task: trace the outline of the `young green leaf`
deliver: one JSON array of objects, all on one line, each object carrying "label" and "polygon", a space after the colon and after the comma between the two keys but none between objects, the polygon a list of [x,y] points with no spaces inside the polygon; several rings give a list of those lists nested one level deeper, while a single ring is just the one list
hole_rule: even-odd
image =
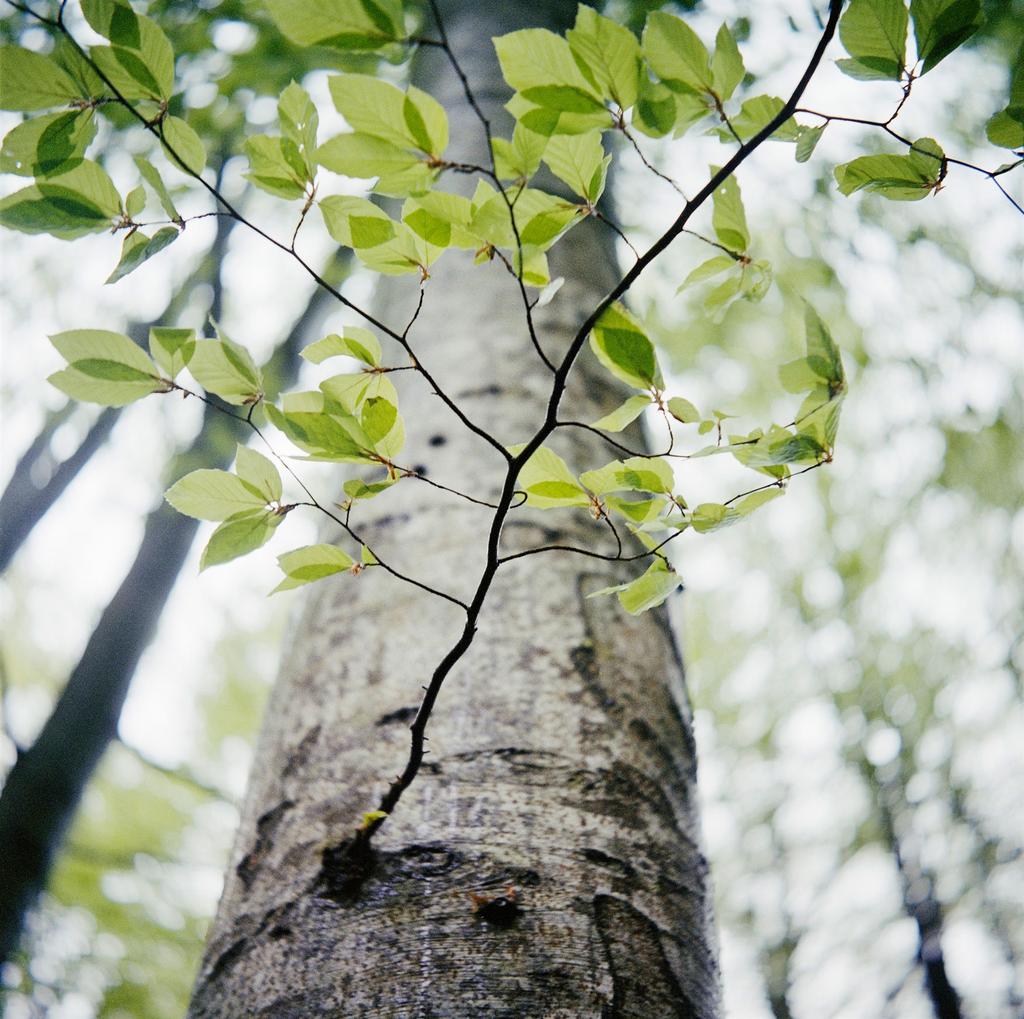
[{"label": "young green leaf", "polygon": [[352,357],[370,366],[377,367],[381,365],[382,353],[380,344],[375,335],[367,329],[354,326],[346,326],[341,329],[340,333],[334,333],[305,347],[301,352],[301,357],[314,364],[319,364],[331,357],[340,356]]},{"label": "young green leaf", "polygon": [[188,369],[197,382],[207,391],[234,405],[247,405],[255,403],[262,399],[263,393],[262,375],[245,348],[223,336],[213,339],[198,340],[188,365]]},{"label": "young green leaf", "polygon": [[48,381],[63,392],[75,399],[111,406],[122,406],[163,388],[156,365],[142,350],[125,335],[104,330],[72,330],[50,336],[51,342],[68,363],[66,368],[50,376]]},{"label": "young green leaf", "polygon": [[745,76],[744,64],[734,36],[725,23],[720,28],[716,37],[716,45],[711,65],[712,69],[714,91],[720,101],[729,100]]},{"label": "young green leaf", "polygon": [[548,142],[548,136],[531,131],[521,123],[516,123],[511,140],[495,137],[492,142],[497,176],[502,180],[529,180],[539,169],[541,158]]},{"label": "young green leaf", "polygon": [[984,21],[980,0],[911,0],[910,12],[914,27],[918,58],[923,64],[921,74],[927,73],[974,34]]},{"label": "young green leaf", "polygon": [[[713,193],[713,213],[712,222],[717,238],[721,244],[733,251],[741,253],[747,250],[750,240],[740,189],[735,176],[731,174]],[[711,167],[712,174],[719,172],[717,167]]]},{"label": "young green leaf", "polygon": [[241,512],[227,519],[215,529],[201,556],[200,571],[230,561],[258,548],[268,541],[283,518],[272,511]]},{"label": "young green leaf", "polygon": [[243,176],[262,190],[286,200],[298,200],[305,196],[308,173],[305,161],[295,143],[286,138],[258,135],[245,140],[245,151],[249,160],[250,170]]},{"label": "young green leaf", "polygon": [[223,521],[243,513],[264,510],[272,500],[257,486],[237,475],[219,469],[201,469],[192,472],[179,479],[165,494],[165,500],[180,513],[197,519]]},{"label": "young green leaf", "polygon": [[[590,498],[561,458],[547,447],[539,447],[520,470],[515,486],[527,494],[526,504],[538,509],[590,505]],[[522,447],[510,447],[510,453],[517,454]]]},{"label": "young green leaf", "polygon": [[573,136],[561,135],[550,138],[543,155],[543,160],[554,174],[590,205],[596,204],[604,190],[607,169],[612,157],[605,155],[601,142],[601,133],[596,131]]},{"label": "young green leaf", "polygon": [[198,175],[206,165],[206,154],[204,145],[195,130],[179,117],[169,116],[163,120],[160,128],[161,138],[171,163],[189,173]]},{"label": "young green leaf", "polygon": [[[780,114],[785,104],[781,98],[765,95],[746,99],[741,106],[739,113],[729,118],[732,131],[726,126],[715,127],[714,132],[722,141],[729,143],[736,141],[733,132],[744,142],[754,137]],[[799,133],[799,126],[793,117],[789,117],[770,136],[772,141],[789,142],[796,141]]]},{"label": "young green leaf", "polygon": [[599,360],[614,376],[638,389],[661,388],[662,380],[653,345],[637,322],[618,302],[606,310],[596,324],[590,338],[590,344]]},{"label": "young green leaf", "polygon": [[282,481],[276,466],[266,456],[239,443],[236,453],[235,469],[239,478],[245,483],[255,489],[264,497],[265,503],[280,503],[282,496]]},{"label": "young green leaf", "polygon": [[115,283],[168,246],[178,238],[180,231],[175,227],[163,227],[150,237],[140,231],[135,231],[127,234],[123,243],[120,259],[117,266],[105,281],[106,285]]},{"label": "young green leaf", "polygon": [[531,103],[559,112],[584,113],[603,112],[604,107],[593,81],[587,79],[576,60],[568,42],[560,36],[545,29],[525,29],[498,37],[493,40],[504,77],[507,83]]},{"label": "young green leaf", "polygon": [[[646,75],[641,75],[639,92],[633,115],[632,126],[650,137],[658,138],[663,137],[677,127],[679,120],[678,97],[663,84],[650,81]],[[710,111],[702,102],[700,117],[706,115]]]},{"label": "young green leaf", "polygon": [[342,50],[375,50],[406,37],[401,0],[318,0],[314,5],[304,0],[266,0],[266,5],[279,30],[292,42],[301,47],[320,45]]},{"label": "young green leaf", "polygon": [[348,498],[361,500],[372,498],[386,490],[396,483],[401,478],[397,475],[393,477],[386,477],[379,481],[369,483],[358,479],[354,479],[344,482],[343,489]]},{"label": "young green leaf", "polygon": [[62,239],[70,239],[110,229],[119,221],[121,214],[120,196],[109,177],[99,164],[89,160],[84,160],[72,169],[59,175],[39,180],[31,186],[15,192],[0,200],[0,224],[25,233],[48,233]]},{"label": "young green leaf", "polygon": [[646,395],[637,395],[629,398],[618,408],[593,423],[592,427],[611,432],[620,432],[641,415],[652,402],[650,397]]},{"label": "young green leaf", "polygon": [[126,99],[168,100],[173,92],[174,76],[174,55],[170,42],[155,22],[134,12],[128,5],[115,0],[83,0],[82,11],[90,25],[96,32],[110,40],[111,46],[91,46],[90,55],[97,66]]},{"label": "young green leaf", "polygon": [[299,548],[278,556],[278,563],[285,577],[270,593],[275,593],[295,588],[344,571],[351,570],[355,562],[349,555],[334,545],[326,544],[316,544]]},{"label": "young green leaf", "polygon": [[904,0],[852,0],[839,22],[840,39],[852,59],[842,59],[836,62],[841,70],[852,77],[864,80],[899,80],[904,72],[906,61],[905,55],[908,26],[908,15]]},{"label": "young green leaf", "polygon": [[591,7],[579,4],[575,26],[566,33],[568,43],[579,64],[587,69],[605,98],[610,99],[623,111],[635,105],[638,93],[641,55],[639,42],[629,29],[599,14]]},{"label": "young green leaf", "polygon": [[913,149],[908,155],[891,155],[887,154],[863,156],[836,167],[835,175],[841,194],[848,195],[863,189],[876,192],[891,200],[913,201],[922,199],[933,193],[940,183],[945,171],[945,157],[939,145],[932,138],[922,138],[913,142]]},{"label": "young green leaf", "polygon": [[374,463],[369,441],[363,433],[357,420],[337,404],[332,405],[323,392],[288,393],[283,399],[281,409],[268,403],[266,412],[271,422],[297,446],[308,454],[308,459],[329,462]]},{"label": "young green leaf", "polygon": [[736,267],[737,263],[736,259],[725,254],[713,257],[702,263],[690,272],[677,289],[677,294],[692,286],[705,281]]},{"label": "young green leaf", "polygon": [[49,57],[13,45],[0,48],[0,110],[30,111],[66,105],[73,100],[82,97],[81,92],[72,78]]},{"label": "young green leaf", "polygon": [[175,206],[168,190],[155,167],[148,160],[141,156],[135,156],[134,160],[141,175],[157,196],[162,207],[171,220],[180,222],[181,218]]},{"label": "young green leaf", "polygon": [[713,90],[714,78],[708,51],[696,33],[679,17],[660,11],[654,11],[648,17],[643,36],[643,52],[651,68],[661,80],[678,89],[698,93],[709,93]]},{"label": "young green leaf", "polygon": [[96,128],[92,111],[67,111],[32,118],[16,126],[4,137],[0,157],[0,171],[25,176],[46,177],[68,172],[82,162],[86,150],[95,136]]},{"label": "young green leaf", "polygon": [[672,397],[667,404],[667,408],[672,417],[681,423],[685,424],[698,423],[701,419],[701,415],[695,406],[689,401],[680,397]]},{"label": "young green leaf", "polygon": [[824,131],[827,123],[820,126],[812,127],[800,125],[798,132],[795,153],[795,158],[798,163],[807,162],[811,157]]},{"label": "young green leaf", "polygon": [[330,77],[328,83],[335,106],[355,132],[382,139],[400,148],[417,150],[435,159],[440,159],[448,143],[448,120],[443,107],[430,95],[413,86],[404,92],[394,85],[369,75],[357,74],[343,74]]},{"label": "young green leaf", "polygon": [[156,363],[170,379],[174,379],[188,364],[195,349],[196,337],[194,329],[162,327],[151,327],[149,334],[149,347],[150,353]]},{"label": "young green leaf", "polygon": [[319,203],[329,234],[338,242],[354,249],[365,249],[384,244],[396,236],[397,224],[379,207],[365,199],[353,196],[334,195],[322,199]]},{"label": "young green leaf", "polygon": [[1024,46],[1018,51],[1012,74],[1009,92],[1009,101],[1007,107],[990,118],[986,126],[987,137],[992,144],[1015,150],[1024,149]]},{"label": "young green leaf", "polygon": [[647,492],[661,494],[671,494],[674,484],[674,474],[668,462],[658,457],[631,457],[624,461],[614,461],[596,470],[585,472],[580,476],[580,483],[596,495],[604,495],[619,492]]},{"label": "young green leaf", "polygon": [[702,503],[695,507],[691,515],[691,526],[699,533],[706,533],[717,530],[735,523],[739,518],[740,514],[735,508],[715,503]]},{"label": "young green leaf", "polygon": [[309,95],[299,84],[292,80],[282,93],[278,103],[278,112],[281,129],[284,136],[293,142],[304,156],[309,177],[312,177],[315,167],[315,153],[317,148],[318,112]]},{"label": "young green leaf", "polygon": [[678,575],[659,557],[642,575],[631,582],[602,589],[588,594],[588,598],[601,596],[616,592],[623,608],[632,615],[638,615],[663,603],[682,583]]}]

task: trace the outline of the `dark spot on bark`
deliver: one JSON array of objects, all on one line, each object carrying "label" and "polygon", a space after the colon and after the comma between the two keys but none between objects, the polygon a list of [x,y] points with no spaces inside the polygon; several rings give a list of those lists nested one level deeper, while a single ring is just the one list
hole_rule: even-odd
[{"label": "dark spot on bark", "polygon": [[207,984],[217,980],[223,972],[227,969],[246,952],[251,943],[249,937],[241,937],[230,944],[227,949],[220,953],[208,971],[203,978],[202,983]]},{"label": "dark spot on bark", "polygon": [[289,755],[283,770],[283,776],[288,777],[305,763],[321,732],[321,726],[318,724],[308,731],[293,751]]},{"label": "dark spot on bark", "polygon": [[597,655],[593,642],[588,640],[572,649],[570,655],[573,666],[583,680],[585,685],[602,709],[609,711],[617,707],[617,701],[604,690],[599,681],[600,672],[597,660]]},{"label": "dark spot on bark", "polygon": [[604,1013],[607,1019],[644,1019],[657,1016],[661,1019],[701,1019],[691,1000],[680,985],[665,953],[658,928],[651,918],[627,901],[607,895],[597,895],[593,901],[597,929],[611,974],[613,989],[612,1001]]},{"label": "dark spot on bark", "polygon": [[271,928],[268,935],[271,940],[278,940],[292,935],[292,929],[286,925],[280,925],[280,924]]},{"label": "dark spot on bark", "polygon": [[403,868],[417,878],[427,878],[441,875],[450,871],[459,865],[462,861],[460,854],[441,844],[416,844],[405,847],[397,854],[404,864]]},{"label": "dark spot on bark", "polygon": [[492,926],[504,928],[510,927],[515,921],[521,910],[515,899],[507,896],[500,896],[481,903],[476,907],[476,915]]},{"label": "dark spot on bark", "polygon": [[273,839],[284,816],[296,804],[292,800],[286,799],[259,817],[257,821],[256,838],[252,848],[243,858],[237,866],[236,871],[246,890],[251,886],[259,866],[273,848]]},{"label": "dark spot on bark", "polygon": [[363,884],[375,869],[376,855],[370,845],[364,840],[348,839],[338,845],[325,848],[321,855],[321,867],[313,885],[313,893],[318,897],[344,904],[350,903],[358,896]]},{"label": "dark spot on bark", "polygon": [[409,721],[414,718],[418,710],[416,706],[406,706],[382,715],[376,722],[376,726],[384,726],[392,723]]},{"label": "dark spot on bark", "polygon": [[617,871],[626,877],[632,877],[636,874],[633,866],[626,861],[617,858],[609,855],[600,850],[592,848],[585,848],[582,855],[589,861],[603,867]]},{"label": "dark spot on bark", "polygon": [[436,434],[431,436],[428,441],[430,446],[435,447],[439,447],[445,445],[447,441],[446,437],[442,434]]},{"label": "dark spot on bark", "polygon": [[464,391],[458,394],[460,398],[465,398],[483,396],[500,396],[503,392],[503,388],[495,384],[491,384],[477,389]]},{"label": "dark spot on bark", "polygon": [[422,464],[418,464],[413,466],[412,471],[416,474],[422,477],[428,476],[429,472],[428,467]]}]

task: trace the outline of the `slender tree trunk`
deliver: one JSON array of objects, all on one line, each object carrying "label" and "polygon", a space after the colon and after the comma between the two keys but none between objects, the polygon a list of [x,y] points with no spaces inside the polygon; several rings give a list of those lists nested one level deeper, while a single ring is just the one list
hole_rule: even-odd
[{"label": "slender tree trunk", "polygon": [[[636,571],[567,554],[545,552],[500,569],[471,649],[447,681],[429,729],[430,755],[424,770],[374,840],[373,863],[357,883],[334,852],[406,762],[409,723],[428,675],[457,639],[465,619],[458,608],[373,570],[318,585],[296,630],[266,717],[232,863],[189,1013],[191,1017],[495,1017],[707,1018],[719,1015],[717,966],[707,868],[699,846],[693,742],[680,661],[663,613],[631,618],[610,598],[587,600],[586,594]],[[427,285],[424,308],[410,335],[418,355],[472,419],[507,444],[527,441],[544,415],[552,378],[531,347],[514,283],[498,263],[476,269],[449,254]],[[482,570],[490,511],[409,480],[359,510],[358,523],[398,568],[466,599]],[[467,432],[418,378],[402,375],[401,397],[412,440],[401,462],[426,465],[431,477],[493,500],[499,489],[504,463],[490,446]],[[489,114],[505,99],[488,37],[522,26],[570,16],[575,4],[486,4],[444,4],[453,45]],[[556,271],[568,282],[539,320],[544,341],[555,355],[615,278],[607,240],[586,222],[571,233]],[[505,531],[507,550],[558,539],[593,544],[594,529],[570,513],[539,516],[516,510]],[[418,80],[446,105],[457,144],[482,132],[439,54],[426,54]],[[593,420],[620,396],[585,361],[565,403],[574,418]],[[559,449],[579,469],[612,459],[591,436],[578,432]],[[377,304],[392,324],[407,319],[415,303],[409,289],[388,282]],[[479,145],[456,156],[480,157]]]},{"label": "slender tree trunk", "polygon": [[[0,858],[3,862],[3,881],[0,885],[0,962],[9,959],[17,947],[26,914],[46,885],[54,860],[84,791],[109,743],[116,737],[119,718],[139,661],[153,636],[167,600],[194,539],[199,522],[176,512],[162,501],[148,517],[136,558],[99,620],[55,707],[31,747],[20,752],[0,791]],[[226,467],[234,455],[236,443],[247,439],[250,433],[243,425],[207,407],[202,429],[189,448],[171,461],[170,472],[174,477],[216,463]],[[299,349],[323,314],[327,293],[318,289],[265,370],[270,385],[289,384],[297,369]],[[214,313],[220,314],[220,286],[216,286]]]}]

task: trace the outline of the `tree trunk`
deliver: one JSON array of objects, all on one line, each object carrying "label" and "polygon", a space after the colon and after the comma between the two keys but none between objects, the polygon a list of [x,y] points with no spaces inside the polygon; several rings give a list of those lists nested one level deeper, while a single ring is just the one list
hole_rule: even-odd
[{"label": "tree trunk", "polygon": [[[189,1014],[199,1017],[578,1017],[657,1019],[718,1016],[719,990],[707,866],[699,847],[693,742],[680,662],[664,613],[629,618],[613,598],[586,600],[587,593],[635,574],[637,565],[608,564],[565,553],[545,553],[519,559],[500,569],[471,648],[447,681],[429,727],[430,753],[423,771],[374,840],[373,864],[357,883],[335,852],[406,762],[409,723],[429,674],[462,632],[461,610],[375,570],[320,583],[297,626],[264,723],[232,864]],[[552,378],[530,346],[518,290],[498,261],[477,269],[450,253],[427,284],[424,308],[409,337],[419,357],[470,418],[507,444],[527,441],[543,418]],[[465,599],[471,596],[482,567],[491,512],[410,479],[357,511],[353,521],[397,568]],[[411,438],[401,463],[426,466],[431,478],[493,501],[500,488],[505,463],[490,446],[468,432],[418,378],[402,373],[401,399]],[[489,39],[500,32],[571,17],[575,4],[445,4],[451,42],[489,115],[498,120],[505,95]],[[554,271],[567,283],[538,319],[542,340],[554,356],[616,279],[607,238],[588,221],[570,233]],[[418,82],[445,103],[459,157],[480,159],[480,129],[440,53],[430,52],[417,68]],[[518,509],[505,528],[506,551],[556,540],[594,545],[594,526],[569,511],[539,516]],[[583,358],[564,404],[575,419],[593,420],[619,397],[594,364]],[[578,470],[613,459],[592,435],[577,430],[559,449]],[[377,301],[391,325],[409,319],[416,294],[388,280]]]}]

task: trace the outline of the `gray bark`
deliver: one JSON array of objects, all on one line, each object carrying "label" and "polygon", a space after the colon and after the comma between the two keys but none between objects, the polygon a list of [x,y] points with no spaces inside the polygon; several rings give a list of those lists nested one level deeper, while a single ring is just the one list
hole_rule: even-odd
[{"label": "gray bark", "polygon": [[[586,593],[636,574],[637,567],[547,552],[501,567],[473,644],[446,683],[429,729],[431,757],[374,842],[374,857],[358,876],[337,850],[406,762],[409,723],[429,674],[462,632],[462,611],[375,570],[319,584],[294,632],[264,723],[237,843],[189,1014],[199,1017],[607,1017],[715,1017],[720,1010],[708,871],[699,843],[693,742],[680,661],[664,613],[627,617],[613,598],[586,600]],[[419,357],[467,414],[504,443],[525,442],[543,418],[552,378],[530,346],[518,292],[498,262],[478,269],[450,253],[427,284],[426,305],[410,336]],[[354,520],[395,567],[468,600],[483,567],[490,512],[408,479],[361,510]],[[403,373],[399,387],[411,442],[400,462],[425,465],[431,477],[493,501],[501,487],[504,463],[491,447],[465,430],[418,378]],[[567,284],[540,318],[542,336],[554,356],[616,279],[606,237],[584,223],[570,234],[556,270]],[[491,113],[503,99],[488,37],[569,14],[569,4],[505,4],[498,10],[465,3],[447,11],[452,42]],[[506,551],[553,540],[609,547],[583,514],[513,511],[502,542]],[[437,53],[419,67],[420,82],[446,104],[457,143],[481,132]],[[593,420],[621,396],[584,360],[564,404],[575,419]],[[578,432],[554,444],[578,470],[613,459],[594,436]],[[390,324],[402,323],[413,308],[409,288],[388,282],[377,301]]]}]

